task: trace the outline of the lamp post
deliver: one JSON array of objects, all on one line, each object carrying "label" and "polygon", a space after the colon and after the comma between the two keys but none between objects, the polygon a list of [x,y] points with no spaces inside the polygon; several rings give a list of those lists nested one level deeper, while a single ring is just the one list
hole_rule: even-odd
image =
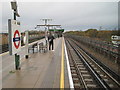
[{"label": "lamp post", "polygon": [[[14,12],[14,20],[16,20],[16,16],[19,17],[20,17],[20,16],[17,11],[17,5],[16,1],[12,1],[11,4],[11,6]],[[15,66],[16,70],[20,70],[19,63],[20,65],[19,60],[20,62],[19,58],[20,60],[19,54],[18,56],[16,52],[15,57]]]},{"label": "lamp post", "polygon": [[48,39],[47,34],[47,23],[48,21],[52,21],[52,19],[39,19],[45,22],[45,34],[46,46],[47,44],[47,37]]},{"label": "lamp post", "polygon": [[16,20],[16,16],[19,17],[21,16],[18,14],[17,7],[17,2],[16,1],[12,1],[11,4],[11,6],[14,11],[14,20]]}]

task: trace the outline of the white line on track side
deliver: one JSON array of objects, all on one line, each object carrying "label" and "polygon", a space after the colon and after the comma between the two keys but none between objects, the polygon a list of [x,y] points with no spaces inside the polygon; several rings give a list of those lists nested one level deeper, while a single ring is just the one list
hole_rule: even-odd
[{"label": "white line on track side", "polygon": [[69,62],[68,55],[66,47],[65,40],[64,41],[65,53],[66,58],[67,62],[68,75],[69,79],[70,89],[73,90],[74,90],[74,86],[72,76],[70,67]]}]

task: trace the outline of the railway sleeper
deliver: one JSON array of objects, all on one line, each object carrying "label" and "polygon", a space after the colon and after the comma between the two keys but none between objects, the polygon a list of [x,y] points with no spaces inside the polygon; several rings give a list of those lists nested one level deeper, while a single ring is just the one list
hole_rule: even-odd
[{"label": "railway sleeper", "polygon": [[76,88],[80,88],[81,87],[80,83],[74,83],[74,87]]},{"label": "railway sleeper", "polygon": [[93,63],[89,62],[90,65],[93,65],[91,64]]},{"label": "railway sleeper", "polygon": [[83,78],[87,79],[91,79],[91,76],[83,76]]},{"label": "railway sleeper", "polygon": [[102,77],[104,77],[104,75],[102,74],[99,75]]},{"label": "railway sleeper", "polygon": [[85,71],[83,71],[82,69],[81,73],[88,73],[88,71],[83,70]]},{"label": "railway sleeper", "polygon": [[85,77],[91,77],[91,75],[87,74],[82,74],[84,78]]},{"label": "railway sleeper", "polygon": [[72,74],[76,74],[76,70],[72,70],[71,72]]},{"label": "railway sleeper", "polygon": [[78,78],[78,76],[76,75],[72,75],[72,78]]},{"label": "railway sleeper", "polygon": [[78,78],[73,78],[73,82],[75,83],[79,83],[80,82]]},{"label": "railway sleeper", "polygon": [[81,70],[85,70],[87,68],[81,67],[78,68]]},{"label": "railway sleeper", "polygon": [[77,66],[78,65],[81,65],[81,62],[80,61],[76,61]]},{"label": "railway sleeper", "polygon": [[74,67],[74,65],[71,61],[70,63],[70,67]]},{"label": "railway sleeper", "polygon": [[97,70],[96,72],[99,73],[101,72]]},{"label": "railway sleeper", "polygon": [[77,61],[81,62],[79,57],[77,55],[75,59],[74,57],[74,60]]},{"label": "railway sleeper", "polygon": [[87,84],[87,87],[90,88],[96,88],[98,86],[94,84]]},{"label": "railway sleeper", "polygon": [[75,67],[71,67],[70,66],[71,70],[75,70]]},{"label": "railway sleeper", "polygon": [[98,69],[94,67],[94,70],[96,70]]},{"label": "railway sleeper", "polygon": [[109,84],[110,87],[113,88],[114,88],[114,85],[113,84]]},{"label": "railway sleeper", "polygon": [[80,65],[77,66],[79,67],[84,67],[84,65],[82,64]]},{"label": "railway sleeper", "polygon": [[71,56],[76,57],[78,56],[74,53],[72,53],[73,55]]},{"label": "railway sleeper", "polygon": [[90,65],[93,67],[95,67],[95,65]]},{"label": "railway sleeper", "polygon": [[73,61],[70,60],[69,62],[70,66],[74,66]]},{"label": "railway sleeper", "polygon": [[106,78],[104,78],[104,81],[108,82],[109,80]]},{"label": "railway sleeper", "polygon": [[73,79],[74,78],[78,78],[78,75],[74,73],[75,74],[72,74]]},{"label": "railway sleeper", "polygon": [[80,61],[76,61],[77,66],[78,65],[81,65],[81,62]]},{"label": "railway sleeper", "polygon": [[87,82],[93,82],[93,79],[83,79]]},{"label": "railway sleeper", "polygon": [[79,81],[79,79],[77,78],[73,78],[74,81]]}]

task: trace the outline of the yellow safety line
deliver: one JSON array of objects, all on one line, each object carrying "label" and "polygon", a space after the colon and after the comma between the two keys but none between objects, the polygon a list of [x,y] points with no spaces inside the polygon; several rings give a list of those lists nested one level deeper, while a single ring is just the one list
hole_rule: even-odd
[{"label": "yellow safety line", "polygon": [[62,52],[61,65],[61,70],[60,83],[60,89],[63,90],[64,90],[64,43],[62,39]]}]

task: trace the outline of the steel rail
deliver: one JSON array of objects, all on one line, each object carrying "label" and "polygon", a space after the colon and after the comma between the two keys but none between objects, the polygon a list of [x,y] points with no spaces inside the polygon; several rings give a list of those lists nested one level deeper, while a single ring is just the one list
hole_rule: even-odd
[{"label": "steel rail", "polygon": [[[84,50],[81,50],[84,54],[94,62],[106,75],[107,73],[107,77],[108,75],[120,88],[120,83],[114,78],[101,66],[95,61],[97,60],[95,60],[88,55]],[[77,46],[80,50],[81,49],[78,44],[74,41],[72,40]]]},{"label": "steel rail", "polygon": [[[79,75],[80,76],[78,77],[82,79],[82,83],[85,89],[88,90],[87,87],[87,86],[81,73],[79,70],[79,69],[76,62],[73,58],[71,54],[72,53],[69,53],[72,59],[74,64],[75,64],[77,72],[78,72]],[[67,44],[70,44],[68,43],[70,42],[66,41]],[[69,52],[71,51],[69,50],[68,48]]]},{"label": "steel rail", "polygon": [[71,41],[68,41],[71,46],[75,51],[77,55],[81,58],[82,58],[82,60],[86,65],[88,68],[92,73],[94,77],[99,83],[101,87],[107,90],[110,90],[111,88],[109,86],[100,76],[90,65],[85,59],[83,56],[81,56],[80,52],[69,42]]},{"label": "steel rail", "polygon": [[[105,69],[113,78],[114,76],[114,80],[115,78],[120,84],[120,75],[116,73],[116,72],[112,70],[107,66],[103,63],[98,60],[93,56],[82,48],[78,45],[76,46],[78,46],[88,55],[93,59],[94,59],[94,60],[97,64],[98,62],[100,66],[104,68],[102,69]],[[78,36],[76,37],[73,35],[71,35],[71,37],[69,36],[70,35],[66,36],[70,38],[73,37],[71,38],[74,40],[79,42],[79,37]],[[116,54],[118,58],[118,56],[120,55]]]}]

